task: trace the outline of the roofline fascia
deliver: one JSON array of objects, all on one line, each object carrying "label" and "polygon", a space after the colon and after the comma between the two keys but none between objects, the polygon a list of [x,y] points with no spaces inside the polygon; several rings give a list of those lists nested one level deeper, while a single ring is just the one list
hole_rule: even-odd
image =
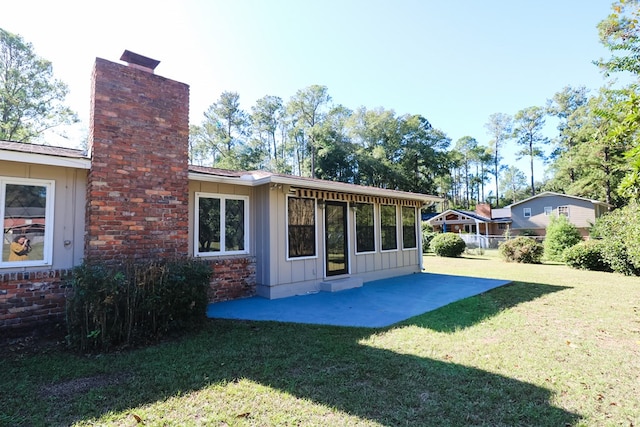
[{"label": "roofline fascia", "polygon": [[444,200],[440,197],[400,191],[390,190],[375,187],[357,186],[357,190],[353,189],[353,185],[335,181],[329,181],[330,185],[318,182],[305,180],[300,180],[294,177],[287,177],[276,175],[271,176],[264,177],[256,180],[257,185],[272,183],[287,185],[294,187],[302,187],[320,190],[341,192],[346,193],[354,193],[373,196],[379,196],[400,199],[407,199],[419,201],[426,203],[431,203],[440,202]]},{"label": "roofline fascia", "polygon": [[2,160],[19,162],[22,163],[29,163],[52,166],[69,167],[89,170],[91,167],[91,160],[88,158],[76,158],[60,156],[49,154],[45,154],[25,152],[0,149],[0,153],[2,154]]},{"label": "roofline fascia", "polygon": [[252,187],[256,185],[254,180],[249,179],[240,177],[231,177],[218,175],[214,175],[198,172],[188,172],[188,179],[192,180],[210,182],[239,185]]},{"label": "roofline fascia", "polygon": [[414,193],[392,191],[378,188],[359,186],[356,192],[350,184],[330,181],[330,185],[304,180],[300,180],[294,177],[288,177],[277,175],[271,175],[259,178],[256,178],[249,174],[238,177],[227,177],[196,172],[188,172],[189,179],[211,182],[224,183],[254,187],[271,184],[277,184],[288,185],[292,187],[305,188],[320,190],[362,194],[366,195],[379,196],[401,199],[407,199],[420,201],[424,203],[433,203],[442,201],[443,199],[435,196],[421,195]]}]

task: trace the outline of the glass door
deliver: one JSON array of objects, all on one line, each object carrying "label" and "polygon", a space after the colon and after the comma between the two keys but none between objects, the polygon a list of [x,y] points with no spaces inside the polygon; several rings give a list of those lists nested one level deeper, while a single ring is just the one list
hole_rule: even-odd
[{"label": "glass door", "polygon": [[347,231],[347,202],[327,201],[325,205],[325,246],[326,272],[327,276],[346,274],[348,273],[348,254]]}]

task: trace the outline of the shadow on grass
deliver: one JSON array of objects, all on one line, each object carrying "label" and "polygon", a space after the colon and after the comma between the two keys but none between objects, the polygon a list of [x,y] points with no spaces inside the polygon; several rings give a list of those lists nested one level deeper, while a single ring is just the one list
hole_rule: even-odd
[{"label": "shadow on grass", "polygon": [[[90,423],[108,413],[135,413],[140,407],[163,402],[170,397],[191,395],[182,405],[189,405],[196,397],[190,393],[208,389],[208,393],[218,393],[220,401],[203,403],[213,409],[217,425],[280,425],[287,419],[298,425],[334,425],[341,413],[386,426],[407,425],[573,425],[580,416],[551,405],[552,394],[550,390],[496,374],[452,363],[393,352],[360,344],[361,340],[371,335],[371,329],[224,320],[211,320],[205,331],[178,341],[129,352],[90,358],[61,353],[18,359],[6,364],[0,383],[0,389],[12,391],[0,396],[1,407],[0,424],[15,425],[67,425],[80,421]],[[282,394],[273,394],[273,408],[256,407],[257,396],[246,396],[233,390],[243,380],[253,381],[285,395],[291,403],[281,403]],[[100,379],[89,388],[80,388],[63,393],[54,387],[70,380],[80,383],[87,377]],[[326,406],[325,415],[306,414],[297,407],[298,399]],[[169,417],[176,407],[174,402],[158,417]],[[183,415],[195,416],[199,409],[186,408]],[[198,424],[198,419],[182,419],[185,424]],[[292,411],[269,418],[269,412]],[[124,419],[113,420],[113,425],[123,425]],[[171,424],[170,418],[154,421]],[[43,390],[55,390],[59,392],[46,395]],[[545,288],[538,288],[540,296]],[[128,414],[127,422],[134,419]]]},{"label": "shadow on grass", "polygon": [[568,287],[536,283],[517,282],[512,283],[493,289],[485,293],[454,302],[438,309],[412,318],[402,323],[428,328],[440,332],[451,333],[464,328],[470,327],[489,318],[494,316],[502,311],[526,302],[532,301],[545,295],[569,289]]}]

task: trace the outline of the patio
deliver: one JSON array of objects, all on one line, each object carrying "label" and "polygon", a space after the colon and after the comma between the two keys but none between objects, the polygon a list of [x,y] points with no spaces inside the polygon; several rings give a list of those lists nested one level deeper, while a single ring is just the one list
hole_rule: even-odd
[{"label": "patio", "polygon": [[410,275],[368,282],[361,287],[337,292],[321,292],[271,300],[260,297],[255,297],[210,304],[207,310],[207,317],[213,318],[300,323],[355,327],[386,327],[420,314],[437,309],[448,304],[511,283],[508,281],[426,273],[418,273]]}]

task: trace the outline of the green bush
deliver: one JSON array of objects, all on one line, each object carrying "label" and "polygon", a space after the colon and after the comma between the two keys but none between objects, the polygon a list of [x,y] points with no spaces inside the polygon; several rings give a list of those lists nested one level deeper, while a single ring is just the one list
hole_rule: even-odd
[{"label": "green bush", "polygon": [[422,249],[423,253],[429,252],[430,248],[430,245],[431,241],[438,233],[434,232],[431,226],[428,225],[428,223],[423,223],[422,228]]},{"label": "green bush", "polygon": [[449,257],[459,257],[466,250],[466,245],[463,239],[458,235],[454,233],[439,233],[431,241],[430,246],[431,250],[438,256]]},{"label": "green bush", "polygon": [[544,250],[543,246],[530,237],[520,236],[510,240],[503,242],[499,245],[499,251],[504,260],[508,262],[513,262],[535,264],[540,263],[541,261]]},{"label": "green bush", "polygon": [[567,249],[582,241],[582,237],[578,229],[572,224],[571,224],[566,216],[556,216],[551,218],[550,222],[546,230],[546,234],[543,245],[545,258],[552,261],[563,261],[563,252]]},{"label": "green bush", "polygon": [[591,236],[602,240],[603,247],[602,252],[604,260],[609,264],[614,271],[626,275],[631,275],[640,276],[640,204],[636,203],[632,203],[622,208],[620,208],[597,219],[595,224],[591,231]]},{"label": "green bush", "polygon": [[593,240],[582,241],[564,251],[563,258],[567,265],[573,268],[596,271],[612,271],[611,266],[604,260],[603,253],[604,246],[601,241]]},{"label": "green bush", "polygon": [[96,263],[84,263],[74,269],[72,279],[72,294],[67,300],[66,313],[67,317],[68,339],[70,346],[82,351],[106,351],[113,347],[154,341],[167,334],[177,332],[200,324],[205,318],[209,281],[212,269],[208,264],[191,259],[182,259],[169,261],[144,263],[131,263],[112,267]]}]

